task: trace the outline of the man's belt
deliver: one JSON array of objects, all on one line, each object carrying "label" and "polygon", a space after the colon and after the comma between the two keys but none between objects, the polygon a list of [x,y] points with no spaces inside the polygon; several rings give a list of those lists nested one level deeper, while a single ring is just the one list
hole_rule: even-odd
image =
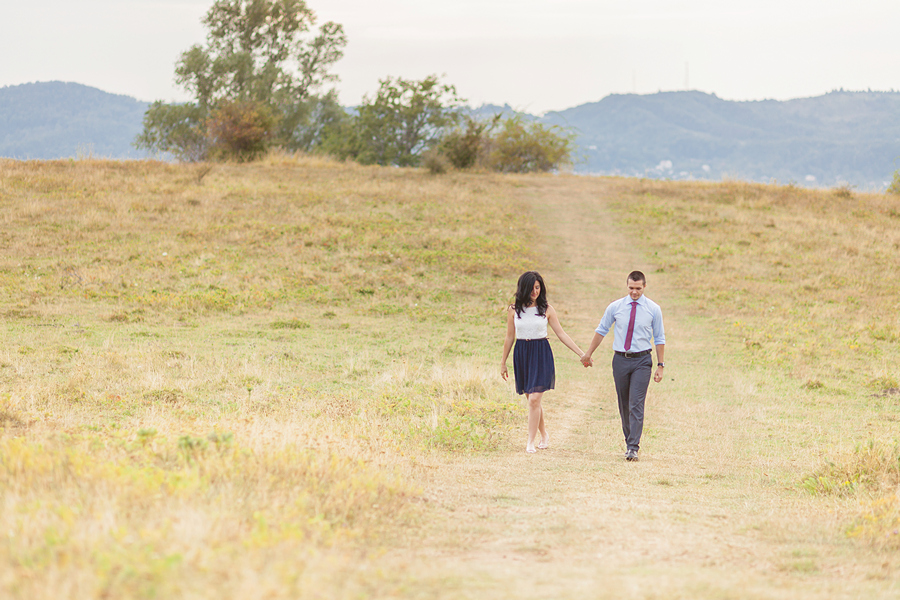
[{"label": "man's belt", "polygon": [[647,350],[634,352],[627,352],[615,351],[615,354],[628,358],[632,358],[639,357],[647,355],[651,353],[650,349]]}]

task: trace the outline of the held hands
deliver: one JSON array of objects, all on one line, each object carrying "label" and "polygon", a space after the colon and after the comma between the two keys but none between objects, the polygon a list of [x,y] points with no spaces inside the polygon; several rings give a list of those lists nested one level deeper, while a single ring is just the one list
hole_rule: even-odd
[{"label": "held hands", "polygon": [[585,353],[584,355],[583,353],[580,360],[585,368],[591,367],[593,365],[593,361],[592,358]]}]

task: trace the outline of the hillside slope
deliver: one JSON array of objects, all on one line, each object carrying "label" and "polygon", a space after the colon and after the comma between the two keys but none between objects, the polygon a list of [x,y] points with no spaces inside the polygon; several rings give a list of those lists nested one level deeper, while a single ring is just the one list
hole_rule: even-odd
[{"label": "hillside slope", "polygon": [[680,179],[719,179],[724,178],[833,186],[846,182],[863,189],[883,189],[900,163],[900,92],[834,92],[818,97],[781,101],[734,102],[700,92],[662,92],[650,95],[611,95],[600,101],[545,115],[544,122],[573,128],[582,156],[578,171],[606,174],[620,174]]},{"label": "hillside slope", "polygon": [[149,104],[127,96],[111,94],[82,84],[55,81],[19,85],[0,88],[0,156],[21,159],[51,159],[90,154],[108,158],[142,158],[147,154],[135,149],[131,143],[142,128],[142,118]]}]

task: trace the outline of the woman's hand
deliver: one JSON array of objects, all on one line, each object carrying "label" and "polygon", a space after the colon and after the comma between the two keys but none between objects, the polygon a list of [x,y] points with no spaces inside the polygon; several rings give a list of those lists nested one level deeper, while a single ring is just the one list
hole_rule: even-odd
[{"label": "woman's hand", "polygon": [[583,353],[580,359],[582,363],[585,368],[590,367],[593,365],[593,361],[591,357],[586,354],[588,353]]},{"label": "woman's hand", "polygon": [[508,380],[508,374],[507,365],[504,363],[501,367],[500,373],[504,381]]}]

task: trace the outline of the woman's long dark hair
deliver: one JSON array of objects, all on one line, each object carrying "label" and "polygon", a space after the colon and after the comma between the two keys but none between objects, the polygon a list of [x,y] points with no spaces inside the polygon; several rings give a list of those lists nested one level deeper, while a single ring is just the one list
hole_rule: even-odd
[{"label": "woman's long dark hair", "polygon": [[535,281],[540,282],[540,293],[534,304],[538,310],[538,315],[545,316],[548,305],[546,297],[547,291],[544,281],[539,273],[535,271],[529,271],[522,274],[518,280],[515,301],[515,310],[518,317],[521,317],[521,312],[527,305],[531,303],[531,294],[533,290]]}]

